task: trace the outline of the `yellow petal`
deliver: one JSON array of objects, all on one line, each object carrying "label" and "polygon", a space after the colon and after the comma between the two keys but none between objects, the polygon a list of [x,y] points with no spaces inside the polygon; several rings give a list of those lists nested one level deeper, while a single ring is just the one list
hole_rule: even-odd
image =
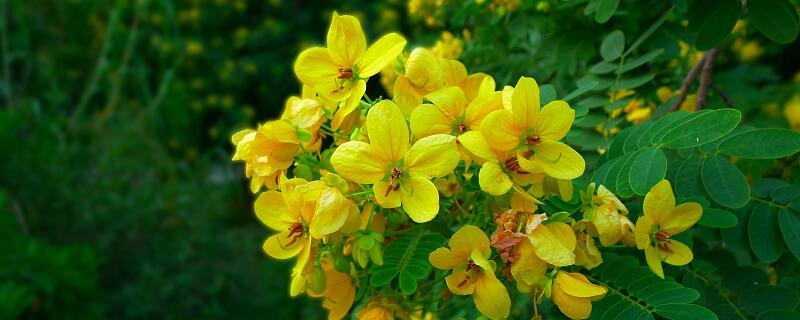
[{"label": "yellow petal", "polygon": [[483,231],[477,227],[472,225],[464,225],[452,236],[448,243],[454,255],[468,257],[474,249],[479,249],[482,254],[487,255],[491,252],[489,239]]},{"label": "yellow petal", "polygon": [[478,274],[473,297],[474,302],[478,310],[484,315],[492,319],[503,319],[507,317],[510,311],[510,298],[506,289],[503,285],[495,276],[493,271],[489,270],[481,270]]},{"label": "yellow petal", "polygon": [[575,112],[565,101],[559,100],[555,100],[545,105],[536,119],[533,125],[538,135],[544,139],[548,139],[556,141],[561,140],[566,135],[573,123],[575,116]]},{"label": "yellow petal", "polygon": [[592,284],[584,275],[577,273],[558,272],[555,280],[563,291],[571,296],[589,298],[604,295],[608,290],[604,287]]},{"label": "yellow petal", "polygon": [[[534,79],[527,77],[521,77],[518,81],[514,89],[511,99],[512,111],[518,120],[520,126],[524,129],[533,128],[535,120],[537,119],[540,109],[540,96],[538,85]],[[550,121],[550,119],[546,119],[546,121]]]},{"label": "yellow petal", "polygon": [[675,207],[675,200],[669,180],[664,179],[651,188],[651,189],[646,195],[643,204],[644,215],[652,218],[654,223],[659,224],[663,223],[668,216],[672,212]]},{"label": "yellow petal", "polygon": [[490,76],[484,73],[476,73],[468,76],[462,85],[467,98],[470,101],[483,94],[494,92],[496,85],[494,79]]},{"label": "yellow petal", "polygon": [[431,101],[436,108],[437,108],[452,121],[460,118],[464,113],[467,104],[467,100],[462,89],[456,86],[451,86],[430,93],[425,96],[425,99]]},{"label": "yellow petal", "polygon": [[290,245],[291,240],[288,236],[290,231],[284,231],[269,237],[263,244],[263,250],[270,256],[276,259],[288,259],[297,256],[303,248],[307,241],[303,239],[299,239]]},{"label": "yellow petal", "polygon": [[468,273],[464,271],[457,271],[449,275],[445,278],[447,285],[451,292],[458,295],[468,295],[473,293],[475,289],[475,282],[467,278]]},{"label": "yellow petal", "polygon": [[519,212],[531,213],[535,212],[538,208],[537,202],[531,200],[531,196],[523,194],[519,192],[514,192],[512,195],[510,202],[511,202],[511,208]]},{"label": "yellow petal", "polygon": [[[357,80],[352,83],[349,94],[346,99],[342,103],[342,107],[337,111],[337,115],[340,115],[335,119],[342,119],[357,109],[366,90],[366,81],[362,80]],[[341,120],[334,122],[337,128],[341,124]]]},{"label": "yellow petal", "polygon": [[435,250],[429,256],[429,260],[432,265],[437,268],[442,270],[453,269],[460,265],[464,264],[468,261],[466,257],[457,256],[452,253],[450,249],[444,248],[443,247]]},{"label": "yellow petal", "polygon": [[412,83],[414,87],[424,89],[428,91],[440,88],[443,84],[443,74],[437,57],[429,50],[422,48],[415,48],[410,54],[405,65],[405,77]]},{"label": "yellow petal", "polygon": [[680,233],[692,227],[702,216],[702,207],[697,203],[693,202],[689,202],[678,205],[661,224],[661,229],[672,235]]},{"label": "yellow petal", "polygon": [[439,196],[438,191],[433,183],[429,179],[418,177],[412,177],[402,184],[399,192],[401,195],[403,208],[412,220],[418,223],[423,223],[432,220],[437,214],[439,210]]},{"label": "yellow petal", "polygon": [[651,239],[651,233],[654,223],[651,217],[645,216],[640,216],[637,221],[635,227],[635,236],[636,244],[637,248],[641,250],[650,247]]},{"label": "yellow petal", "polygon": [[337,173],[346,178],[360,184],[374,184],[382,179],[386,171],[386,161],[374,152],[373,148],[369,144],[359,141],[350,141],[341,145],[335,150],[331,156],[330,161]]},{"label": "yellow petal", "polygon": [[426,137],[417,141],[404,156],[404,163],[411,177],[421,177],[428,178],[445,176],[453,172],[454,169],[460,160],[460,155],[456,147],[456,138],[452,136],[444,134],[438,134]]},{"label": "yellow petal", "polygon": [[650,246],[645,249],[645,255],[647,263],[649,267],[655,274],[663,279],[664,278],[663,269],[661,263],[662,259],[659,252],[659,249],[655,247]]},{"label": "yellow petal", "polygon": [[488,270],[489,272],[493,272],[493,270],[490,262],[487,258],[481,251],[480,249],[476,248],[474,248],[470,255],[470,260],[484,270]]},{"label": "yellow petal", "polygon": [[338,320],[344,318],[352,306],[355,296],[355,289],[353,286],[351,277],[348,274],[336,271],[331,268],[326,271],[326,298],[322,306],[329,310],[328,320]]},{"label": "yellow petal", "polygon": [[493,148],[501,150],[511,150],[517,147],[520,141],[523,130],[517,122],[514,114],[506,110],[498,110],[490,113],[481,123],[481,132],[486,139]]},{"label": "yellow petal", "polygon": [[582,156],[569,146],[563,143],[550,140],[542,140],[535,150],[533,157],[529,160],[518,155],[518,160],[520,165],[525,171],[534,172],[543,172],[549,176],[558,179],[563,179],[568,180],[577,178],[581,176],[585,169],[585,162]]},{"label": "yellow petal", "polygon": [[492,112],[503,108],[501,94],[500,92],[493,92],[476,97],[465,110],[465,119],[471,130],[480,130],[481,123],[486,116]]},{"label": "yellow petal", "polygon": [[402,36],[396,33],[390,33],[382,37],[370,46],[362,57],[358,60],[357,64],[359,67],[359,77],[366,78],[376,74],[400,55],[407,42]]},{"label": "yellow petal", "polygon": [[458,137],[459,143],[467,149],[472,154],[486,161],[493,162],[497,162],[498,160],[496,152],[492,150],[487,141],[484,137],[483,134],[477,131],[468,131]]},{"label": "yellow petal", "polygon": [[312,86],[316,86],[322,84],[333,84],[339,73],[339,67],[332,59],[328,48],[315,47],[307,49],[300,53],[295,63],[294,68],[295,73],[302,83]]},{"label": "yellow petal", "polygon": [[373,185],[373,191],[375,195],[378,204],[385,208],[395,208],[401,206],[402,197],[400,191],[389,191],[387,195],[387,192],[389,186],[388,182],[380,181]]},{"label": "yellow petal", "polygon": [[[543,260],[555,266],[566,266],[574,264],[575,261],[574,248],[577,241],[574,234],[569,227],[562,223],[558,222],[554,222],[545,225],[541,225],[535,229],[532,233],[528,234],[528,237],[534,247],[536,254]],[[563,225],[567,228],[570,229],[568,233],[562,232],[563,227],[559,225]]]},{"label": "yellow petal", "polygon": [[382,100],[370,108],[366,120],[366,127],[370,142],[374,149],[391,162],[399,161],[409,148],[409,134],[408,127],[404,115],[395,103],[390,100]]},{"label": "yellow petal", "polygon": [[281,193],[276,191],[268,191],[260,194],[254,204],[255,213],[259,220],[266,225],[276,231],[284,231],[292,224],[297,222],[296,217],[287,206]]},{"label": "yellow petal", "polygon": [[594,214],[592,221],[597,230],[601,244],[607,247],[617,243],[621,237],[621,228],[619,215],[617,211],[613,210],[607,206],[602,205],[595,208]]},{"label": "yellow petal", "polygon": [[504,194],[510,190],[513,184],[511,180],[497,163],[493,162],[485,162],[482,166],[479,172],[479,184],[482,190],[492,195],[498,196]]},{"label": "yellow petal", "polygon": [[693,254],[690,248],[686,245],[678,241],[674,240],[667,241],[667,247],[668,251],[661,250],[662,257],[664,257],[664,262],[672,265],[679,266],[685,265],[692,261],[693,257]]},{"label": "yellow petal", "polygon": [[[545,279],[545,273],[547,269],[547,263],[542,260],[536,255],[533,247],[530,241],[521,241],[518,246],[519,257],[511,266],[510,270],[513,276],[518,283],[517,288],[528,289],[532,286],[537,285]],[[523,287],[519,285],[523,283]]]},{"label": "yellow petal", "polygon": [[423,103],[423,95],[420,90],[414,87],[407,78],[403,76],[400,76],[395,80],[393,92],[393,100],[398,106],[400,108],[404,115],[413,115],[413,111],[417,109],[419,105]]},{"label": "yellow petal", "polygon": [[586,319],[590,316],[592,307],[591,304],[591,300],[588,298],[575,297],[568,294],[561,289],[557,282],[554,282],[551,292],[552,292],[551,299],[562,313],[572,319]]},{"label": "yellow petal", "polygon": [[336,188],[323,188],[319,194],[319,198],[316,205],[316,209],[310,225],[310,232],[313,237],[318,239],[325,235],[333,233],[339,230],[347,220],[349,213],[349,206],[351,203]]},{"label": "yellow petal", "polygon": [[443,59],[440,63],[442,69],[444,85],[448,86],[457,85],[464,81],[467,77],[467,71],[465,66],[460,62],[456,60],[450,59]]},{"label": "yellow petal", "polygon": [[335,63],[341,66],[351,67],[355,65],[356,59],[363,55],[366,49],[366,39],[361,27],[360,23],[355,17],[347,15],[339,15],[334,12],[327,36],[327,46],[330,51],[330,56]]},{"label": "yellow petal", "polygon": [[512,98],[514,90],[514,87],[508,86],[504,86],[501,93],[501,96],[503,104],[503,109],[511,112],[513,110],[512,105]]},{"label": "yellow petal", "polygon": [[453,120],[444,115],[439,109],[432,105],[428,104],[423,104],[413,109],[410,118],[410,129],[415,138],[420,138],[430,136],[436,134],[447,134],[451,133],[452,125]]}]

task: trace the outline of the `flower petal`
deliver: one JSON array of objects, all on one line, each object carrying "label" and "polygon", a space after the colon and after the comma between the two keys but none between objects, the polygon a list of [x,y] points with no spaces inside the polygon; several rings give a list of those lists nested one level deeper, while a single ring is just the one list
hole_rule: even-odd
[{"label": "flower petal", "polygon": [[475,289],[475,283],[468,278],[467,277],[468,273],[464,271],[456,271],[449,275],[445,278],[448,288],[452,293],[459,295],[468,295],[473,293]]},{"label": "flower petal", "polygon": [[281,193],[276,191],[268,191],[260,194],[254,204],[254,208],[257,218],[263,223],[274,230],[279,231],[284,231],[293,223],[298,222],[296,217],[287,206]]},{"label": "flower petal", "polygon": [[456,60],[452,59],[445,59],[440,61],[441,69],[442,67],[444,86],[460,85],[467,77],[467,71],[465,66],[460,62]]},{"label": "flower petal", "polygon": [[432,265],[437,268],[442,270],[453,269],[460,265],[465,264],[467,261],[466,257],[457,256],[451,252],[451,250],[447,248],[441,247],[432,252],[429,256],[429,260]]},{"label": "flower petal", "polygon": [[395,208],[400,207],[402,201],[401,192],[392,190],[387,193],[387,190],[389,190],[389,184],[383,181],[379,181],[373,185],[373,190],[376,200],[378,204],[385,208]]},{"label": "flower petal", "polygon": [[533,126],[537,134],[542,138],[557,141],[561,140],[566,135],[573,123],[575,116],[575,112],[564,100],[555,100],[545,105],[535,120]]},{"label": "flower petal", "polygon": [[480,130],[481,124],[487,115],[494,111],[503,109],[501,94],[500,92],[494,92],[476,97],[468,106],[465,111],[465,119],[467,124],[471,130]]},{"label": "flower petal", "polygon": [[[574,264],[575,260],[575,256],[573,252],[577,241],[574,234],[568,226],[559,222],[552,223],[541,225],[535,229],[532,233],[528,234],[528,237],[534,247],[537,255],[543,260],[555,266],[566,266]],[[567,233],[561,231],[562,227],[558,225],[563,225],[571,231]]]},{"label": "flower petal", "polygon": [[442,76],[442,72],[438,59],[433,52],[424,48],[415,48],[409,55],[406,61],[405,68],[405,76],[414,87],[428,91],[437,89],[441,87],[443,83]]},{"label": "flower petal", "polygon": [[349,212],[350,201],[342,195],[340,191],[334,188],[328,187],[322,189],[319,194],[319,198],[316,204],[315,212],[310,225],[310,232],[313,237],[318,239],[326,235],[339,231],[347,220]]},{"label": "flower petal", "polygon": [[521,135],[523,131],[518,124],[514,114],[506,110],[497,110],[488,114],[481,124],[481,132],[492,147],[501,150],[511,150],[517,147],[520,141]]},{"label": "flower petal", "polygon": [[360,141],[350,141],[341,145],[335,150],[331,156],[330,161],[337,173],[346,178],[360,184],[374,184],[382,179],[387,170],[386,167],[387,161],[378,155],[373,149],[371,145]]},{"label": "flower petal", "polygon": [[652,219],[648,216],[640,216],[637,221],[635,227],[635,233],[636,247],[640,250],[650,247],[651,239],[650,233],[653,227],[654,223]]},{"label": "flower petal", "polygon": [[552,290],[551,298],[561,312],[565,315],[572,319],[586,319],[590,316],[592,307],[590,298],[575,297],[568,294],[561,289],[558,283],[554,282]]},{"label": "flower petal", "polygon": [[672,235],[680,233],[690,228],[701,218],[703,210],[699,204],[694,202],[688,202],[676,206],[664,221],[662,221],[661,227],[663,231],[665,231]]},{"label": "flower petal", "polygon": [[[525,129],[533,128],[535,120],[537,119],[540,111],[540,94],[538,85],[533,78],[525,77],[521,77],[518,81],[514,89],[511,99],[512,111],[518,120],[521,127]],[[548,121],[551,119],[545,119]]]},{"label": "flower petal", "polygon": [[410,128],[414,137],[421,138],[437,134],[450,134],[452,130],[452,120],[443,114],[439,109],[432,105],[428,104],[422,104],[412,110],[410,118]]},{"label": "flower petal", "polygon": [[538,285],[539,282],[545,279],[545,274],[548,266],[546,262],[542,260],[536,255],[533,247],[530,241],[521,241],[518,246],[519,258],[511,266],[510,270],[517,283],[517,288],[521,291],[528,292],[531,286]]},{"label": "flower petal", "polygon": [[445,176],[452,173],[460,160],[460,155],[456,147],[456,138],[452,136],[444,134],[438,134],[426,137],[417,141],[404,156],[404,163],[411,177],[421,177],[428,178]]},{"label": "flower petal", "polygon": [[407,42],[400,34],[395,33],[391,33],[385,35],[375,42],[367,49],[365,54],[356,62],[359,67],[358,74],[360,78],[368,78],[378,73],[401,54]]},{"label": "flower petal", "polygon": [[473,295],[474,302],[478,310],[484,315],[493,319],[504,319],[509,315],[511,302],[507,290],[501,282],[496,277],[493,271],[489,270],[481,270],[478,274]]},{"label": "flower petal", "polygon": [[481,250],[477,248],[473,248],[473,250],[470,255],[470,258],[473,262],[484,270],[486,270],[490,272],[493,272],[492,267],[490,262],[487,258],[481,251]]},{"label": "flower petal", "polygon": [[361,102],[361,99],[366,91],[366,81],[362,80],[358,80],[353,82],[348,95],[342,103],[341,108],[337,110],[335,119],[338,120],[331,124],[338,128],[340,126],[343,119],[357,108]]},{"label": "flower petal", "polygon": [[650,217],[655,224],[660,224],[665,222],[675,207],[675,200],[669,180],[664,179],[651,188],[651,189],[646,195],[643,204],[644,215]]},{"label": "flower petal", "polygon": [[289,237],[289,231],[287,230],[269,237],[263,244],[263,250],[270,256],[276,259],[280,259],[282,260],[291,258],[297,256],[303,248],[307,241],[302,239],[296,241],[290,245],[291,241]]},{"label": "flower petal", "polygon": [[327,46],[330,51],[330,55],[333,61],[340,66],[351,67],[355,65],[356,59],[363,55],[366,49],[366,39],[359,21],[355,17],[348,15],[339,15],[334,11],[330,27],[327,34]]},{"label": "flower petal", "polygon": [[570,295],[576,297],[582,297],[586,298],[604,295],[608,290],[604,287],[593,284],[583,275],[579,273],[558,272],[555,280],[558,284],[561,290]]},{"label": "flower petal", "polygon": [[578,178],[584,173],[585,167],[585,162],[582,156],[571,147],[563,143],[550,140],[542,140],[535,150],[533,157],[529,160],[518,155],[518,160],[521,167],[525,170],[531,172],[543,172],[549,176],[558,179],[563,179],[568,180]]},{"label": "flower petal", "polygon": [[655,274],[663,279],[664,275],[662,265],[661,263],[662,259],[659,252],[659,249],[655,247],[650,246],[645,249],[645,255],[647,263],[649,267]]},{"label": "flower petal", "polygon": [[596,228],[599,235],[599,238],[602,245],[607,247],[617,243],[620,240],[622,231],[620,221],[619,214],[616,210],[612,210],[608,205],[602,205],[595,208],[594,214],[592,218],[592,222]]},{"label": "flower petal", "polygon": [[485,162],[482,166],[479,172],[479,184],[482,190],[494,196],[499,196],[508,192],[511,188],[513,184],[511,180],[497,163],[493,162]]},{"label": "flower petal", "polygon": [[373,106],[369,111],[366,120],[366,127],[370,142],[374,149],[391,162],[399,161],[409,148],[409,130],[404,115],[396,104],[390,100],[382,100]]},{"label": "flower petal", "polygon": [[480,95],[490,93],[495,91],[496,84],[493,78],[487,74],[483,73],[476,73],[468,76],[464,82],[462,86],[466,95],[467,99],[471,101]]},{"label": "flower petal", "polygon": [[328,48],[314,47],[302,51],[296,60],[294,66],[294,70],[297,77],[305,84],[312,86],[316,86],[322,84],[334,84],[339,73],[338,69],[339,67],[332,59]]},{"label": "flower petal", "polygon": [[467,104],[467,100],[462,89],[456,86],[451,86],[430,93],[425,95],[425,99],[431,101],[436,108],[437,108],[452,121],[459,119],[464,113]]},{"label": "flower petal", "polygon": [[667,246],[668,252],[661,250],[662,257],[664,257],[663,261],[667,263],[672,265],[679,266],[685,265],[692,261],[693,257],[693,253],[690,248],[686,245],[678,241],[674,240],[667,241]]},{"label": "flower petal", "polygon": [[[412,220],[418,223],[422,223],[427,222],[435,218],[439,210],[439,196],[438,191],[433,183],[428,179],[420,177],[410,177],[407,181],[402,183],[400,192],[402,199],[403,208]],[[407,190],[402,189],[407,188]]]},{"label": "flower petal", "polygon": [[458,142],[474,155],[486,161],[493,162],[498,162],[497,154],[489,145],[483,134],[477,131],[468,131],[458,137]]},{"label": "flower petal", "polygon": [[413,115],[413,111],[417,109],[423,102],[423,96],[418,89],[414,87],[407,78],[401,75],[395,80],[393,92],[393,100],[402,111],[404,115]]},{"label": "flower petal", "polygon": [[464,225],[452,236],[448,243],[454,255],[468,257],[474,249],[479,249],[484,255],[488,255],[491,252],[489,239],[483,231],[477,227],[472,225]]}]

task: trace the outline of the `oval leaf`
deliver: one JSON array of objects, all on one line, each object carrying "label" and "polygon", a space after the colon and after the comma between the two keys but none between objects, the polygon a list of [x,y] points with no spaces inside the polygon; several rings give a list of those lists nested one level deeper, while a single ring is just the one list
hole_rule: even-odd
[{"label": "oval leaf", "polygon": [[744,206],[749,202],[750,196],[750,189],[745,177],[739,169],[732,164],[726,159],[720,156],[712,156],[704,161],[702,169],[702,178],[704,187],[712,200],[728,208],[740,208]]},{"label": "oval leaf", "polygon": [[600,48],[600,52],[602,57],[605,61],[611,61],[615,60],[619,58],[623,52],[625,47],[625,37],[623,32],[619,30],[615,30],[608,35],[603,41]]},{"label": "oval leaf", "polygon": [[678,149],[699,146],[713,141],[720,138],[735,128],[738,124],[741,118],[741,113],[736,109],[725,108],[698,113],[692,115],[684,122],[674,127],[662,138],[662,142],[665,147]]},{"label": "oval leaf", "polygon": [[738,220],[737,216],[730,212],[724,210],[713,208],[704,208],[701,218],[698,222],[698,224],[709,227],[718,228],[732,228],[738,224]]},{"label": "oval leaf", "polygon": [[646,195],[650,188],[660,181],[665,177],[667,168],[667,160],[665,154],[660,149],[652,148],[646,148],[641,151],[632,165],[629,177],[631,189],[638,195],[642,196]]},{"label": "oval leaf", "polygon": [[768,38],[779,43],[790,43],[795,40],[798,34],[798,21],[797,14],[793,5],[786,0],[758,0],[748,2],[748,12],[752,22],[756,28]]},{"label": "oval leaf", "polygon": [[794,154],[800,150],[800,132],[796,132],[788,129],[772,128],[751,130],[725,139],[719,146],[719,151],[726,155],[749,159],[775,159],[789,156]]},{"label": "oval leaf", "polygon": [[779,259],[785,247],[780,230],[778,212],[777,208],[766,204],[760,204],[754,208],[749,221],[748,232],[748,237],[753,251],[760,261],[767,263],[773,263]]}]

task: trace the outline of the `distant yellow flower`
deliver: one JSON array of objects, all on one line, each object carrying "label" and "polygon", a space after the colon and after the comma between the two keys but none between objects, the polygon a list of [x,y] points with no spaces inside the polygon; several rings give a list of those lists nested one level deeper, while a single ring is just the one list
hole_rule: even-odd
[{"label": "distant yellow flower", "polygon": [[[661,103],[665,103],[678,93],[667,87],[663,86],[658,88],[656,93],[658,98]],[[681,110],[689,112],[693,112],[697,110],[696,103],[696,94],[687,94],[687,95],[680,109]]]},{"label": "distant yellow flower", "polygon": [[559,141],[567,134],[574,120],[575,112],[565,101],[555,100],[540,108],[539,89],[537,84],[532,78],[522,77],[514,89],[507,89],[503,91],[505,109],[492,112],[483,121],[481,125],[481,132],[491,146],[500,150],[513,151],[522,170],[532,173],[544,173],[554,178],[561,179],[573,179],[582,175],[585,168],[585,162],[581,155],[569,146]]},{"label": "distant yellow flower", "polygon": [[790,126],[793,130],[800,131],[800,94],[796,94],[793,98],[786,103],[784,111],[784,114]]},{"label": "distant yellow flower", "polygon": [[440,39],[436,42],[432,50],[435,55],[440,58],[451,59],[456,59],[460,56],[463,51],[463,41],[448,31],[444,31],[441,35]]},{"label": "distant yellow flower", "polygon": [[734,52],[738,53],[739,59],[743,62],[751,62],[757,59],[763,54],[763,50],[758,41],[754,40],[746,41],[742,39],[736,39],[733,44],[731,48]]},{"label": "distant yellow flower", "polygon": [[434,267],[444,270],[453,270],[453,272],[445,278],[447,285],[451,292],[460,295],[473,295],[473,300],[478,310],[484,315],[493,319],[502,319],[507,317],[510,311],[510,298],[505,287],[496,277],[494,272],[495,264],[488,259],[491,253],[489,239],[483,231],[473,225],[464,225],[452,236],[448,243],[450,248],[438,248],[430,254],[429,259]]},{"label": "distant yellow flower", "polygon": [[439,208],[439,197],[437,189],[430,179],[451,174],[460,159],[453,136],[440,134],[425,137],[410,146],[408,126],[402,113],[397,105],[389,100],[383,100],[374,105],[368,112],[365,125],[370,142],[350,141],[343,144],[335,150],[330,160],[335,170],[344,177],[360,184],[372,184],[377,202],[385,208],[393,208],[401,206],[414,221],[420,223],[429,221],[437,215]]},{"label": "distant yellow flower", "polygon": [[303,83],[314,87],[321,96],[334,101],[345,101],[342,109],[338,110],[332,127],[337,128],[343,118],[355,110],[366,89],[366,79],[376,74],[400,54],[405,46],[406,40],[396,32],[385,35],[368,48],[366,40],[359,21],[355,17],[346,15],[341,16],[334,12],[327,36],[327,48],[317,47],[311,48],[302,52],[297,59],[294,66],[295,73]]},{"label": "distant yellow flower", "polygon": [[571,273],[559,271],[556,275],[549,292],[551,298],[562,313],[572,319],[585,319],[590,316],[592,307],[591,302],[599,300],[607,293],[607,288],[592,284],[585,276],[579,273]]},{"label": "distant yellow flower", "polygon": [[646,259],[649,267],[659,277],[664,278],[661,262],[665,262],[672,265],[680,266],[689,263],[693,258],[693,253],[689,247],[671,237],[692,227],[700,218],[702,214],[702,208],[698,203],[689,202],[676,206],[674,197],[670,183],[666,180],[662,180],[651,189],[645,197],[643,207],[644,214],[636,221],[635,234],[637,248],[645,251]]},{"label": "distant yellow flower", "polygon": [[187,55],[193,56],[201,54],[203,51],[203,47],[201,43],[197,41],[191,40],[190,40],[186,42],[186,51]]}]

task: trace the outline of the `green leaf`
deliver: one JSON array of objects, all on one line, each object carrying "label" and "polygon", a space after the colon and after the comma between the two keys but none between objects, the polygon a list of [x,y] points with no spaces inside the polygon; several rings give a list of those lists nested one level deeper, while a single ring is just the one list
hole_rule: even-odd
[{"label": "green leaf", "polygon": [[600,53],[604,61],[613,61],[619,58],[623,52],[625,47],[625,37],[623,32],[619,30],[615,30],[608,35],[603,41],[600,48]]},{"label": "green leaf", "polygon": [[721,237],[725,246],[735,251],[748,251],[749,246],[747,238],[747,231],[749,223],[749,217],[755,205],[751,203],[751,204],[743,208],[733,210],[733,212],[736,216],[738,221],[737,225],[731,228],[720,230]]},{"label": "green leaf", "polygon": [[800,262],[800,216],[791,210],[784,208],[778,213],[779,225],[782,236],[786,246],[795,258]]},{"label": "green leaf", "polygon": [[782,204],[788,204],[792,202],[796,198],[800,197],[800,185],[786,185],[788,186],[781,187],[774,190],[770,193],[770,197],[776,202]]},{"label": "green leaf", "polygon": [[609,73],[613,71],[619,67],[618,63],[614,63],[606,61],[601,61],[596,64],[592,65],[589,69],[590,74],[605,74]]},{"label": "green leaf", "polygon": [[672,112],[657,120],[653,126],[647,131],[642,139],[649,140],[648,143],[652,145],[659,144],[675,125],[681,124],[688,120],[691,114],[681,110]]},{"label": "green leaf", "polygon": [[754,26],[768,38],[776,42],[787,44],[792,42],[797,38],[798,32],[798,18],[794,6],[786,0],[759,0],[748,2],[748,13]]},{"label": "green leaf", "polygon": [[794,290],[787,288],[775,286],[758,286],[742,293],[739,297],[739,302],[742,307],[751,314],[759,314],[765,311],[772,310],[794,310],[800,303],[800,297]]},{"label": "green leaf", "polygon": [[752,187],[752,193],[757,196],[763,198],[770,198],[773,191],[789,185],[788,183],[782,180],[774,178],[765,178],[753,182]]},{"label": "green leaf", "polygon": [[789,310],[772,310],[761,313],[757,316],[756,320],[793,320],[800,319],[800,312],[793,311]]},{"label": "green leaf", "polygon": [[660,149],[652,148],[646,148],[641,151],[634,162],[631,168],[629,178],[631,189],[638,195],[643,196],[657,183],[665,177],[667,168],[667,160],[665,154]]},{"label": "green leaf", "polygon": [[674,7],[672,7],[667,11],[643,33],[639,36],[623,55],[626,56],[641,45],[645,41],[664,23],[669,15],[673,11]]},{"label": "green leaf", "polygon": [[703,160],[700,158],[695,156],[687,159],[682,163],[678,169],[675,180],[675,191],[678,196],[686,198],[693,197],[703,197],[706,195],[702,180],[702,174]]},{"label": "green leaf", "polygon": [[621,74],[628,71],[632,70],[647,63],[651,61],[663,53],[663,49],[656,49],[645,54],[634,58],[626,59],[624,63],[616,72],[617,74]]},{"label": "green leaf", "polygon": [[576,84],[577,84],[577,89],[565,96],[562,100],[569,101],[595,88],[599,84],[599,80],[593,77],[585,77],[578,80]]},{"label": "green leaf", "polygon": [[552,84],[545,84],[540,87],[540,104],[543,106],[557,98],[557,94],[556,89]]},{"label": "green leaf", "polygon": [[718,228],[732,228],[738,224],[738,220],[737,216],[730,212],[724,210],[713,208],[704,208],[701,218],[698,222],[698,224],[709,227]]},{"label": "green leaf", "polygon": [[642,75],[630,78],[622,79],[620,82],[613,85],[609,88],[613,91],[628,89],[633,89],[641,86],[651,82],[654,78],[655,74],[651,72],[649,72]]},{"label": "green leaf", "polygon": [[655,311],[660,315],[668,319],[675,320],[705,320],[718,319],[716,314],[701,306],[690,304],[677,303],[675,304],[671,304],[656,306]]},{"label": "green leaf", "polygon": [[622,198],[628,198],[634,195],[634,192],[631,187],[629,178],[631,173],[632,167],[639,154],[641,154],[641,151],[638,151],[631,154],[621,167],[617,175],[615,183],[616,187],[615,191],[616,195]]},{"label": "green leaf", "polygon": [[719,151],[726,155],[749,159],[775,159],[790,156],[800,151],[800,132],[785,129],[775,128],[767,128],[763,129],[756,129],[732,136],[722,141],[719,147]]},{"label": "green leaf", "polygon": [[595,20],[599,23],[603,23],[607,22],[616,11],[618,7],[620,0],[600,0],[597,7],[595,15]]},{"label": "green leaf", "polygon": [[729,35],[738,19],[741,12],[741,2],[738,0],[716,0],[712,1],[699,1],[701,4],[696,7],[693,13],[693,19],[690,19],[690,25],[694,22],[699,25],[697,37],[695,44],[696,48],[701,51],[705,51],[711,49],[716,46]]},{"label": "green leaf", "polygon": [[417,281],[411,273],[407,271],[400,272],[399,281],[399,286],[401,290],[404,294],[409,295],[415,292],[417,288]]},{"label": "green leaf", "polygon": [[760,285],[765,285],[769,284],[769,279],[766,273],[761,269],[751,266],[739,266],[730,268],[726,271],[722,278],[722,284],[733,292],[741,292]]},{"label": "green leaf", "polygon": [[750,189],[746,179],[740,170],[723,157],[714,155],[704,161],[702,171],[702,178],[706,191],[714,201],[728,208],[740,208],[744,206],[749,202],[750,196]]},{"label": "green leaf", "polygon": [[753,251],[760,261],[767,263],[772,263],[778,260],[785,248],[779,225],[778,208],[765,204],[759,204],[752,212],[750,217],[748,229],[748,237]]},{"label": "green leaf", "polygon": [[675,126],[667,132],[660,142],[666,147],[676,149],[692,147],[702,145],[713,141],[723,136],[735,128],[738,124],[741,118],[741,114],[738,110],[726,108],[695,113],[693,114],[683,122]]},{"label": "green leaf", "polygon": [[411,294],[415,292],[417,287],[416,281],[425,277],[430,271],[431,267],[428,261],[428,255],[438,247],[442,245],[444,241],[443,237],[439,234],[420,234],[414,236],[398,238],[393,240],[385,249],[383,257],[384,263],[381,265],[373,265],[370,270],[371,272],[370,285],[374,287],[380,287],[389,284],[395,278],[399,276],[398,282],[400,290],[406,294]]}]

